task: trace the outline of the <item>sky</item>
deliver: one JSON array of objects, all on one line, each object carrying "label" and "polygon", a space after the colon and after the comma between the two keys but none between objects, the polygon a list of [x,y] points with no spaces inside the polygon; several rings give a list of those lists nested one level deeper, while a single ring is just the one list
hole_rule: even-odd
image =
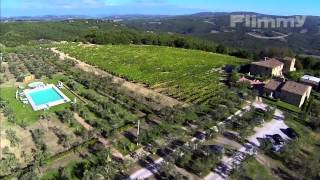
[{"label": "sky", "polygon": [[113,15],[135,14],[170,15],[190,14],[200,12],[223,12],[246,11],[277,15],[315,15],[320,16],[320,0],[0,0],[1,10],[1,16],[7,17],[10,16],[30,16],[53,15],[86,15],[90,16]]}]

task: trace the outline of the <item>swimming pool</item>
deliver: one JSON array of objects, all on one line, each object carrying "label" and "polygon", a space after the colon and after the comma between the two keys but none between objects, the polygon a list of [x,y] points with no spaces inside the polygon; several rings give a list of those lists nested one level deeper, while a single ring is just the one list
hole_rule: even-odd
[{"label": "swimming pool", "polygon": [[54,106],[62,104],[70,101],[70,99],[63,94],[58,88],[53,85],[47,85],[47,86],[34,89],[28,89],[24,91],[25,94],[28,100],[32,107],[35,111],[48,108]]}]

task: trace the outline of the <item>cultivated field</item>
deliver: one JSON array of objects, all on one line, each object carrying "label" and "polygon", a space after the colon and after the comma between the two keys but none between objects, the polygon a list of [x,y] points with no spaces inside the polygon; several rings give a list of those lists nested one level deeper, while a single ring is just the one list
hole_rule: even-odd
[{"label": "cultivated field", "polygon": [[184,101],[200,103],[204,102],[212,97],[216,96],[221,89],[219,85],[219,81],[221,74],[220,69],[226,65],[239,65],[246,62],[245,60],[229,56],[192,50],[188,50],[165,47],[149,46],[123,45],[88,46],[73,44],[62,44],[58,49],[72,56],[89,64],[96,66],[113,74],[135,82],[143,83],[163,93]]}]

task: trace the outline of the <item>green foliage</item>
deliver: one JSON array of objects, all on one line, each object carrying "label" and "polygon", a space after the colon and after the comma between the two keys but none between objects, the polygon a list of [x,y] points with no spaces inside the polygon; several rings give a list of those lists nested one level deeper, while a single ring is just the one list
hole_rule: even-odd
[{"label": "green foliage", "polygon": [[271,180],[275,179],[275,177],[270,170],[265,167],[257,161],[254,157],[251,157],[245,161],[240,168],[235,170],[235,172],[231,175],[231,179],[240,180],[256,179],[263,180]]},{"label": "green foliage", "polygon": [[7,139],[10,141],[10,145],[11,147],[15,147],[19,145],[21,141],[17,136],[15,131],[10,129],[9,129],[5,131]]},{"label": "green foliage", "polygon": [[175,153],[175,162],[178,166],[198,175],[198,176],[202,177],[208,174],[211,170],[212,169],[214,169],[216,165],[220,162],[222,156],[223,155],[218,153],[206,152],[205,147],[199,145],[199,147],[195,149],[192,147],[183,148],[182,150]]},{"label": "green foliage", "polygon": [[320,101],[315,99],[314,99],[310,106],[310,115],[309,119],[311,127],[315,130],[316,130],[320,131]]},{"label": "green foliage", "polygon": [[45,131],[41,129],[34,129],[36,130],[32,130],[31,132],[33,140],[36,145],[37,149],[42,149],[40,150],[46,151],[47,149],[47,147],[45,143],[43,138],[45,133]]},{"label": "green foliage", "polygon": [[195,38],[175,35],[148,33],[127,28],[123,26],[119,26],[119,24],[100,20],[74,20],[76,21],[48,22],[24,22],[2,23],[0,25],[1,30],[0,37],[1,42],[7,46],[12,47],[24,44],[31,44],[48,43],[48,40],[57,41],[73,41],[77,42],[79,41],[88,42],[96,44],[138,44],[153,45],[166,46],[190,49],[197,49],[207,51],[215,52],[215,44],[211,42]]},{"label": "green foliage", "polygon": [[67,109],[65,110],[57,111],[56,113],[61,121],[61,122],[71,124],[74,120],[74,114],[71,110]]},{"label": "green foliage", "polygon": [[320,76],[320,59],[318,58],[311,57],[305,56],[298,56],[297,59],[297,63],[300,64],[303,71],[302,73],[308,74],[316,76]]},{"label": "green foliage", "polygon": [[275,100],[268,97],[263,97],[264,101],[265,102],[271,105],[286,111],[292,112],[297,114],[301,113],[301,109],[298,107],[287,103],[279,100]]},{"label": "green foliage", "polygon": [[141,82],[151,86],[165,89],[161,92],[187,102],[202,103],[211,98],[215,97],[224,92],[219,83],[219,73],[214,71],[214,69],[222,67],[227,64],[238,65],[247,62],[244,60],[218,54],[212,54],[199,51],[188,50],[184,50],[172,48],[152,46],[131,46],[121,45],[117,46],[111,45],[95,47],[84,47],[71,44],[61,45],[59,49],[71,55],[92,65],[97,66],[111,73],[129,80]]},{"label": "green foliage", "polygon": [[305,74],[303,71],[297,71],[295,72],[290,72],[288,76],[291,77],[289,78],[295,81],[299,81],[301,77]]},{"label": "green foliage", "polygon": [[[319,53],[319,44],[320,40],[318,36],[318,31],[317,27],[319,23],[319,17],[308,16],[304,28],[278,28],[260,29],[262,35],[266,36],[275,35],[274,31],[286,34],[291,34],[284,40],[273,40],[259,39],[248,35],[249,32],[257,33],[254,29],[241,26],[234,28],[230,27],[230,14],[201,13],[199,14],[182,16],[165,18],[158,19],[158,18],[131,20],[123,22],[129,27],[141,30],[159,32],[165,33],[170,32],[178,34],[182,34],[201,38],[206,40],[210,40],[228,47],[238,49],[244,49],[258,52],[253,53],[259,55],[259,51],[266,49],[273,48],[290,49],[296,52],[304,52],[302,51]],[[308,33],[300,33],[301,29],[308,29]],[[271,53],[270,55],[277,55],[279,54]],[[149,22],[160,22],[158,23],[151,23]]]},{"label": "green foliage", "polygon": [[15,155],[15,154],[9,152],[8,148],[4,148],[2,152],[2,158],[0,162],[0,177],[3,176],[8,175],[16,171],[17,171],[20,166],[19,162]]},{"label": "green foliage", "polygon": [[274,114],[274,109],[267,108],[267,112],[263,112],[263,113],[256,109],[252,108],[251,110],[247,112],[242,116],[240,117],[236,116],[231,119],[227,124],[227,127],[235,131],[237,131],[239,132],[241,137],[246,137],[254,133],[254,128],[257,126],[261,125],[266,121],[267,121],[271,120]]}]

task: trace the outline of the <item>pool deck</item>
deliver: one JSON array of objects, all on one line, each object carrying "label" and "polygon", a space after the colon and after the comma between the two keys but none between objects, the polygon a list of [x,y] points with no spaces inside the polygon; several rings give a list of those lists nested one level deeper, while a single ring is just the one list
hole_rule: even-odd
[{"label": "pool deck", "polygon": [[[63,94],[55,85],[51,84],[50,84],[43,87],[39,87],[34,89],[27,89],[23,91],[27,98],[34,111],[38,111],[44,109],[45,109],[62,104],[66,103],[71,101],[68,97]],[[63,97],[63,99],[51,102],[45,104],[37,105],[35,103],[30,95],[30,93],[32,93],[45,90],[52,88],[59,94],[59,95]]]}]

